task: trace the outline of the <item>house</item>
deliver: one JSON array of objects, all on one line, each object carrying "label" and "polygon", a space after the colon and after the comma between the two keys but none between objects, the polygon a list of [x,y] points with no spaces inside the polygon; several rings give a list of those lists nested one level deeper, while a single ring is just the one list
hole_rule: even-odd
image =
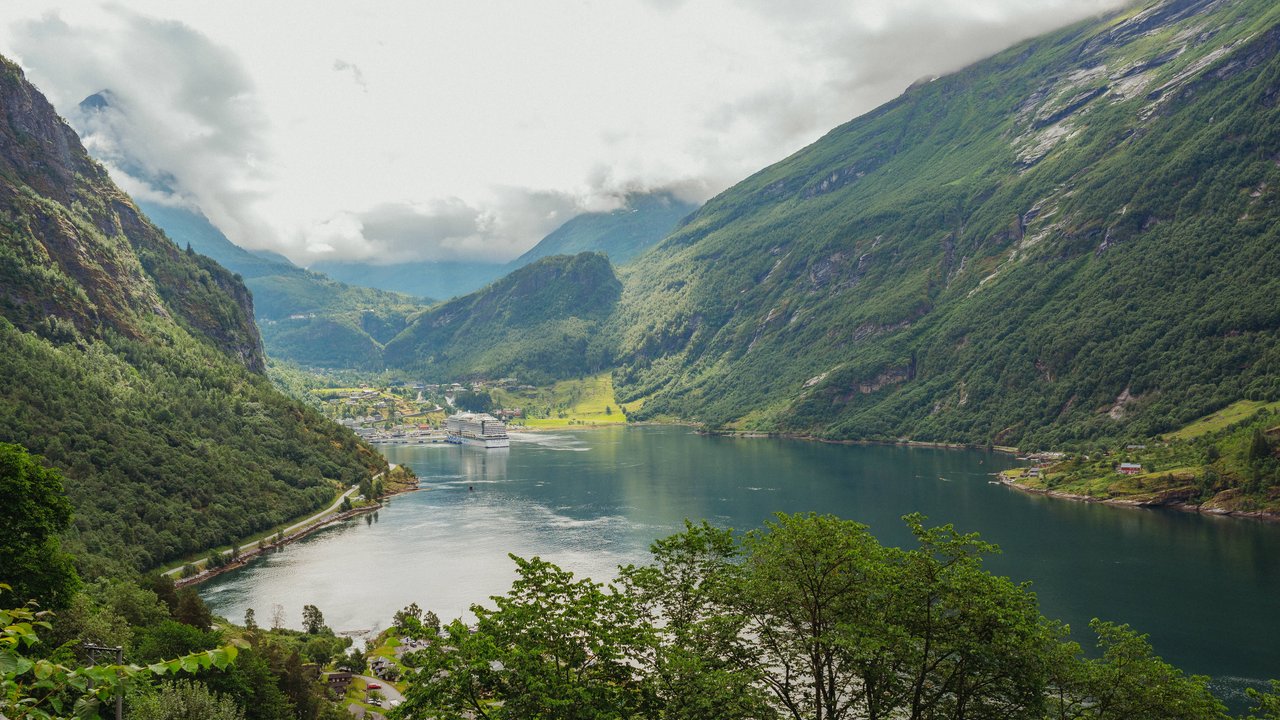
[{"label": "house", "polygon": [[1118,473],[1126,475],[1135,475],[1143,472],[1142,465],[1134,463],[1121,463],[1117,468]]},{"label": "house", "polygon": [[337,697],[341,697],[345,695],[348,687],[352,681],[353,676],[351,672],[342,671],[338,672],[328,673],[326,677],[326,687]]}]

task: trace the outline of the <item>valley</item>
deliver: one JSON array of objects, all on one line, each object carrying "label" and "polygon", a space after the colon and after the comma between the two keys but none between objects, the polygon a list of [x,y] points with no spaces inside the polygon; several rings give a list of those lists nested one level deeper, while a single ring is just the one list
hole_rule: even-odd
[{"label": "valley", "polygon": [[234,27],[202,8],[69,5],[0,25],[0,539],[0,719],[266,720],[586,718],[1152,720],[1280,720],[1280,564],[1280,6],[1269,0],[1108,0],[1094,5],[965,1],[876,15],[866,7],[677,3],[492,8],[398,5],[353,14],[341,3]]}]

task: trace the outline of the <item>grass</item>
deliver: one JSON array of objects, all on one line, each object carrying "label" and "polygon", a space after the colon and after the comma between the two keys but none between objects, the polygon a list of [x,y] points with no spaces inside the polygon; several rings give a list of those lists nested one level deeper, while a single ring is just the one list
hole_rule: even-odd
[{"label": "grass", "polygon": [[1241,400],[1190,424],[1177,431],[1166,435],[1169,440],[1190,440],[1225,428],[1231,425],[1247,419],[1263,408],[1271,411],[1280,410],[1280,402],[1274,402],[1268,403],[1259,401]]},{"label": "grass", "polygon": [[556,428],[585,425],[624,424],[627,420],[626,413],[638,406],[638,402],[625,409],[615,398],[611,373],[605,372],[587,378],[564,380],[557,382],[549,388],[540,388],[532,391],[514,392],[499,390],[493,391],[496,403],[504,407],[521,407],[525,410],[524,426],[531,428]]}]

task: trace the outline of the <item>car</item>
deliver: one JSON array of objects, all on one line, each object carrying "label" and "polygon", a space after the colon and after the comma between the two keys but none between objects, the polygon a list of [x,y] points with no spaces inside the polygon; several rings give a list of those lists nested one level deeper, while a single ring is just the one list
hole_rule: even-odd
[{"label": "car", "polygon": [[378,683],[368,683],[366,687],[369,690],[379,690],[383,687]]},{"label": "car", "polygon": [[377,707],[382,707],[382,701],[376,698],[370,698],[366,700],[366,704],[371,705]]}]

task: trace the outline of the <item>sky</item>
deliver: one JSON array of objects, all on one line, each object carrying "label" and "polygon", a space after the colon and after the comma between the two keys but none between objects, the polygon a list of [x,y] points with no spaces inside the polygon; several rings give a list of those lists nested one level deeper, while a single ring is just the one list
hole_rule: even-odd
[{"label": "sky", "polygon": [[[700,202],[820,138],[827,131],[895,97],[916,80],[953,71],[1031,36],[1121,6],[1120,0],[614,0],[314,2],[310,0],[146,0],[100,3],[83,0],[29,0],[0,9],[0,53],[18,62],[124,188],[138,199],[199,209],[236,244],[277,251],[304,265],[320,260],[395,262],[414,260],[507,261],[578,213],[617,209],[630,193],[666,191]],[[81,99],[108,89],[110,110],[88,114],[77,110]]]}]

